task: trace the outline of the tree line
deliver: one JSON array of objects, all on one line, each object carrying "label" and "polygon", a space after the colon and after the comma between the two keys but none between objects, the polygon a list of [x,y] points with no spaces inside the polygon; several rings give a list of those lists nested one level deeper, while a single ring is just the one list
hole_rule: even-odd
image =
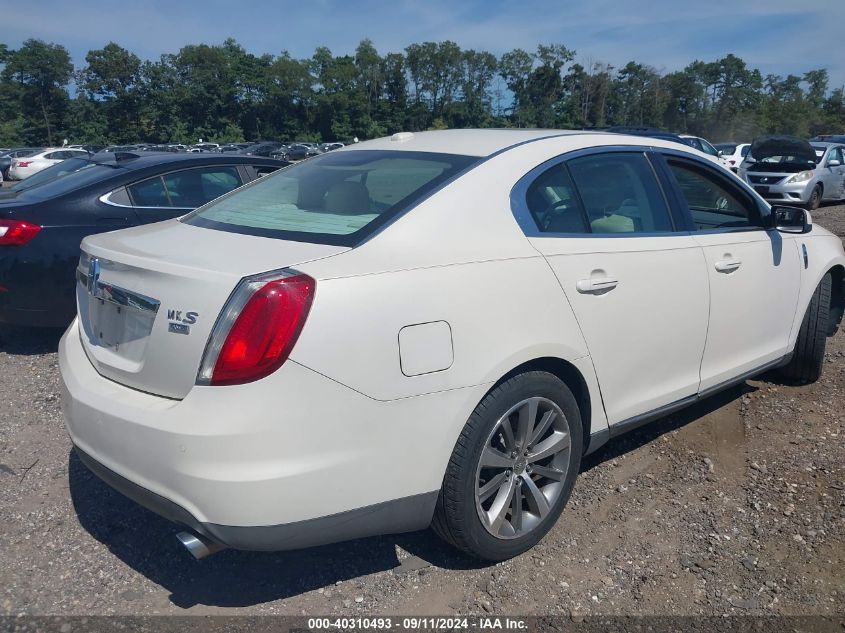
[{"label": "tree line", "polygon": [[845,105],[842,86],[830,89],[827,69],[809,70],[802,75],[764,75],[733,54],[711,62],[694,61],[682,70],[667,73],[633,60],[619,68],[601,61],[578,59],[575,51],[561,45],[539,45],[535,51],[516,49],[497,57],[489,52],[466,49],[451,41],[414,43],[401,52],[379,53],[370,40],[362,40],[352,55],[335,55],[326,47],[318,47],[310,58],[298,60],[285,51],[278,55],[249,53],[233,38],[220,45],[193,44],[149,62],[113,42],[87,53],[84,66],[75,67],[65,46],[30,38],[15,50],[0,42],[0,146],[60,144],[64,138],[73,143],[192,142],[199,138],[221,142],[273,139],[326,141],[375,138],[399,131],[471,127],[523,127],[588,128],[618,125],[655,127],[704,136],[713,141],[748,140],[764,132],[806,136],[824,132],[845,133]]}]

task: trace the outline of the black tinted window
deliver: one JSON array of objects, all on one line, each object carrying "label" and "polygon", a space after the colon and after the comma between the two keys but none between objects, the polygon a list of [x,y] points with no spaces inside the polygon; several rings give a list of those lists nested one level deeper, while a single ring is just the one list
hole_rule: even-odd
[{"label": "black tinted window", "polygon": [[757,227],[761,225],[759,214],[752,200],[741,191],[720,175],[708,169],[682,161],[669,158],[668,163],[677,181],[689,207],[693,222],[698,230]]},{"label": "black tinted window", "polygon": [[568,161],[570,172],[585,209],[593,233],[639,233],[668,232],[673,230],[669,212],[651,166],[642,153],[608,153],[592,155]]},{"label": "black tinted window", "polygon": [[172,207],[196,208],[242,185],[237,169],[233,167],[209,167],[207,168],[186,170],[174,172],[163,177]]},{"label": "black tinted window", "polygon": [[130,194],[134,206],[149,207],[166,207],[171,206],[163,183],[161,177],[156,177],[128,186],[127,188]]},{"label": "black tinted window", "polygon": [[146,180],[127,187],[134,205],[141,207],[161,207],[196,208],[242,185],[238,170],[234,167],[221,167],[198,168],[178,171]]},{"label": "black tinted window", "polygon": [[561,163],[547,170],[531,183],[526,192],[526,204],[540,231],[552,233],[589,233],[590,229],[576,196],[572,182],[565,165]]}]

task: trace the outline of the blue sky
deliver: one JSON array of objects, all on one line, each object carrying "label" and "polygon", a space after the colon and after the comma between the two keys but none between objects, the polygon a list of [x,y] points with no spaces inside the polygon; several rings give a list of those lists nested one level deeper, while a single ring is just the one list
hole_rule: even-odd
[{"label": "blue sky", "polygon": [[220,43],[231,35],[252,53],[289,51],[294,57],[309,57],[317,46],[326,45],[336,54],[351,53],[360,40],[369,36],[381,53],[400,51],[411,42],[454,40],[463,48],[484,49],[497,55],[517,47],[533,50],[538,43],[560,43],[576,50],[578,62],[602,61],[620,66],[633,59],[666,71],[680,69],[694,59],[710,61],[732,52],[767,74],[799,74],[814,68],[828,68],[831,78],[831,88],[845,85],[845,0],[716,0],[689,2],[674,0],[627,1],[609,0],[541,2],[537,0],[430,0],[358,1],[310,0],[239,3],[230,0],[104,1],[39,0],[7,4],[0,22],[0,41],[14,47],[30,36],[66,45],[77,65],[83,64],[86,52],[113,40],[146,59],[156,59],[189,43]]}]

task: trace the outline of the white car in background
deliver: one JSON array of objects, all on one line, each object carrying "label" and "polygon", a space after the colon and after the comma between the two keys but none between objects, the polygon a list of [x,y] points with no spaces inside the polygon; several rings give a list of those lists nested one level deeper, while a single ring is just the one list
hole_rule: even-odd
[{"label": "white car in background", "polygon": [[705,139],[701,137],[690,135],[680,134],[679,137],[696,149],[712,157],[712,159],[727,167],[729,167],[728,163],[722,156],[718,149]]},{"label": "white car in background", "polygon": [[63,148],[47,148],[37,153],[24,157],[17,157],[12,159],[9,174],[10,179],[17,180],[23,180],[36,173],[69,158],[76,158],[90,156],[89,152],[81,149]]},{"label": "white car in background", "polygon": [[751,145],[750,143],[721,143],[714,146],[721,153],[720,158],[727,167],[732,171],[737,173],[740,165],[749,152]]},{"label": "white car in background", "polygon": [[66,425],[81,460],[112,487],[185,527],[179,538],[197,558],[226,546],[252,550],[289,549],[432,526],[444,539],[473,556],[496,561],[525,552],[551,529],[570,496],[583,456],[619,435],[774,367],[798,381],[814,381],[822,371],[826,336],[833,333],[845,303],[845,253],[839,238],[813,223],[805,210],[767,205],[752,189],[694,150],[671,141],[615,134],[545,130],[457,130],[400,134],[335,150],[261,178],[178,219],[84,238],[78,270],[78,315],[59,345]]}]

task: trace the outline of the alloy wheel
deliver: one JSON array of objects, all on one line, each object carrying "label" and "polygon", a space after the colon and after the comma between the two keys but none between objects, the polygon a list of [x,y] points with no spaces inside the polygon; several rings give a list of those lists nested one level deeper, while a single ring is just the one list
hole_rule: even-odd
[{"label": "alloy wheel", "polygon": [[541,524],[561,495],[568,472],[571,441],[569,424],[560,407],[551,400],[540,397],[532,397],[521,401],[509,409],[497,422],[484,445],[476,472],[475,499],[479,517],[486,530],[496,538],[511,539],[523,536]]}]

